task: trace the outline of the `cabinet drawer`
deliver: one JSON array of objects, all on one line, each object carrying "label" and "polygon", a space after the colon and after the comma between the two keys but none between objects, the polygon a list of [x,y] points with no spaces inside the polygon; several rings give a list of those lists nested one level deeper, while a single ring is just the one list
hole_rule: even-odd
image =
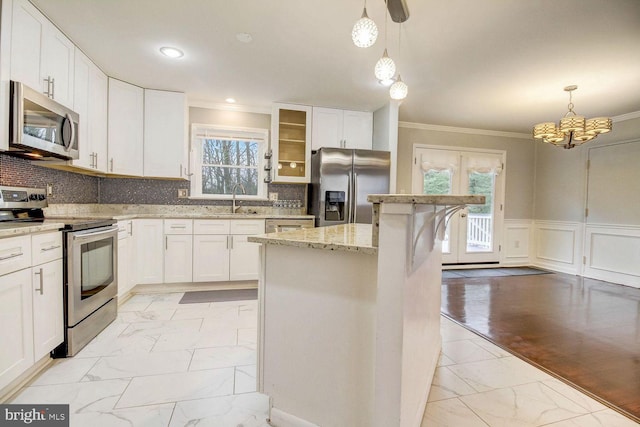
[{"label": "cabinet drawer", "polygon": [[32,264],[34,266],[58,259],[62,258],[62,232],[52,232],[54,233],[35,234],[31,236]]},{"label": "cabinet drawer", "polygon": [[193,221],[189,219],[164,219],[164,234],[193,234]]},{"label": "cabinet drawer", "polygon": [[6,274],[26,268],[31,266],[31,236],[27,235],[25,236],[13,237],[0,240],[0,275]]},{"label": "cabinet drawer", "polygon": [[229,234],[230,228],[230,220],[194,220],[194,234],[199,235],[217,235],[221,234],[224,235]]},{"label": "cabinet drawer", "polygon": [[132,220],[127,220],[125,221],[118,221],[117,225],[118,227],[118,239],[120,240],[129,237],[132,233]]},{"label": "cabinet drawer", "polygon": [[231,220],[230,229],[230,234],[239,235],[249,235],[264,234],[265,230],[265,220]]}]

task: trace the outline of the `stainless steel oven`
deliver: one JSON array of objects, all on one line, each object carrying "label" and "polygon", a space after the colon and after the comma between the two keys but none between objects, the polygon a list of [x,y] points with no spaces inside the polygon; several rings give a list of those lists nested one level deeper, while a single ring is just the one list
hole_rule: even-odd
[{"label": "stainless steel oven", "polygon": [[[95,228],[90,228],[77,231],[70,230],[65,232],[66,294],[66,356],[73,356],[110,323],[117,317],[117,238],[118,228],[114,224]],[[74,224],[67,223],[67,227],[73,229]],[[81,223],[86,226],[87,221]]]}]

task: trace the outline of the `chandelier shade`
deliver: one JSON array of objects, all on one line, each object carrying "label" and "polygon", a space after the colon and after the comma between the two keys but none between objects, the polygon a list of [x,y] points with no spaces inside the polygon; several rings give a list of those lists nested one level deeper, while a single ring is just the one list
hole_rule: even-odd
[{"label": "chandelier shade", "polygon": [[390,97],[395,100],[400,100],[405,99],[408,94],[408,86],[404,83],[398,74],[398,79],[391,85],[390,90]]},{"label": "chandelier shade", "polygon": [[376,42],[378,34],[378,29],[374,21],[368,17],[365,6],[361,17],[354,25],[352,32],[352,38],[353,42],[357,47],[366,48],[372,46]]},{"label": "chandelier shade", "polygon": [[385,49],[383,55],[377,62],[374,69],[374,73],[376,77],[379,81],[387,81],[393,78],[396,72],[396,66],[394,61],[388,55],[386,47]]},{"label": "chandelier shade", "polygon": [[612,119],[605,117],[598,117],[587,120],[582,116],[576,114],[573,109],[572,96],[572,92],[578,88],[575,84],[564,88],[565,91],[569,92],[569,98],[568,111],[563,118],[560,119],[558,126],[553,122],[545,122],[537,124],[533,127],[533,139],[541,139],[545,142],[568,149],[575,147],[596,138],[600,134],[612,131]]}]

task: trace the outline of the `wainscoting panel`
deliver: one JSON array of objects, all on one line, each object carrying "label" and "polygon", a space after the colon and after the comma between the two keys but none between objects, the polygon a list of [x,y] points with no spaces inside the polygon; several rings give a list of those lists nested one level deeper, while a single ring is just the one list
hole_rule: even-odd
[{"label": "wainscoting panel", "polygon": [[531,260],[530,256],[532,245],[532,220],[504,220],[502,251],[501,265],[531,265]]},{"label": "wainscoting panel", "polygon": [[583,224],[574,222],[539,221],[535,221],[534,227],[535,243],[534,257],[532,261],[533,265],[561,272],[572,274],[581,274]]},{"label": "wainscoting panel", "polygon": [[640,288],[640,227],[603,225],[595,225],[587,224],[585,232],[585,247],[586,263],[583,276]]}]

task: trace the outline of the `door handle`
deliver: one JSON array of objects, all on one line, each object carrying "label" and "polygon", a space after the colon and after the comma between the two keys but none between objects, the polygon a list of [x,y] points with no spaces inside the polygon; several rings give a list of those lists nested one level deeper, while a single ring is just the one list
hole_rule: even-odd
[{"label": "door handle", "polygon": [[43,296],[43,268],[39,268],[39,271],[34,272],[35,275],[39,275],[39,282],[40,287],[36,289],[35,288],[35,292],[39,292],[41,296],[42,294]]},{"label": "door handle", "polygon": [[463,218],[467,217],[467,214],[465,213],[461,213],[460,217],[461,216]]}]

